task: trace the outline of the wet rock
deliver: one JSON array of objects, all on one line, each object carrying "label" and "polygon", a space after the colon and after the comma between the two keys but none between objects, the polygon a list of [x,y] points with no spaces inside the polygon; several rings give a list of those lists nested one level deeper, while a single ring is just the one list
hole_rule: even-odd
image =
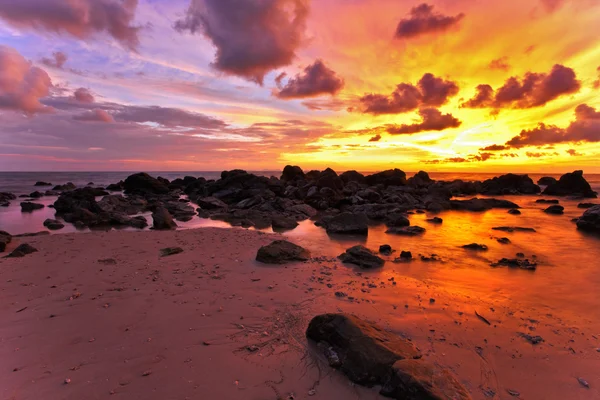
[{"label": "wet rock", "polygon": [[63,225],[60,221],[53,219],[46,219],[43,224],[46,227],[50,230],[59,230],[63,228],[64,228],[64,223]]},{"label": "wet rock", "polygon": [[537,262],[531,262],[527,259],[513,259],[503,258],[496,263],[490,265],[494,267],[505,266],[511,268],[515,268],[527,270],[536,270],[537,266]]},{"label": "wet rock", "polygon": [[296,261],[306,261],[310,259],[310,252],[300,246],[284,240],[277,240],[266,246],[260,248],[257,253],[256,260],[263,263],[270,264],[283,264]]},{"label": "wet rock", "polygon": [[20,245],[12,251],[9,255],[5,256],[5,258],[20,258],[38,251],[37,249],[30,245],[25,243]]},{"label": "wet rock", "polygon": [[509,214],[514,215],[521,215],[521,211],[517,209],[510,209],[508,212]]},{"label": "wet rock", "polygon": [[410,226],[410,221],[406,215],[399,213],[395,213],[388,215],[385,220],[386,227],[387,226],[391,228],[396,227],[406,227]]},{"label": "wet rock", "polygon": [[7,246],[12,240],[12,235],[4,231],[0,231],[0,252],[4,252],[5,251]]},{"label": "wet rock", "polygon": [[219,199],[214,197],[206,197],[204,198],[198,198],[196,201],[200,208],[207,210],[224,209],[225,209],[229,206],[226,203]]},{"label": "wet rock", "polygon": [[27,196],[34,199],[38,199],[44,196],[44,194],[38,191],[35,191],[31,193]]},{"label": "wet rock", "polygon": [[159,207],[152,213],[153,225],[153,229],[158,230],[171,230],[176,229],[177,225],[173,219],[172,215],[168,211],[168,210],[163,207]]},{"label": "wet rock", "polygon": [[124,190],[124,181],[121,181],[115,184],[109,184],[106,188],[106,190],[111,191],[120,191]]},{"label": "wet rock", "polygon": [[537,231],[533,228],[521,227],[514,227],[503,226],[499,227],[493,227],[492,229],[494,230],[512,233],[513,232],[535,232]]},{"label": "wet rock", "polygon": [[327,348],[331,348],[338,356],[339,362],[335,367],[344,373],[351,380],[356,383],[367,386],[371,386],[385,383],[396,361],[407,359],[416,359],[422,356],[412,343],[396,335],[385,331],[379,327],[351,315],[341,314],[324,314],[314,317],[311,321],[306,332],[306,337],[318,343],[324,343]]},{"label": "wet rock", "polygon": [[38,181],[33,185],[37,187],[42,186],[52,186],[52,183],[50,183],[42,181]]},{"label": "wet rock", "polygon": [[44,196],[59,196],[61,192],[52,190],[47,190],[44,192]]},{"label": "wet rock", "polygon": [[410,260],[413,258],[412,253],[409,251],[402,251],[400,255],[400,257],[401,259]]},{"label": "wet rock", "polygon": [[382,185],[385,187],[392,186],[404,186],[407,184],[406,175],[404,172],[398,169],[388,170],[365,177],[365,181],[369,186]]},{"label": "wet rock", "polygon": [[588,209],[598,205],[600,205],[600,204],[592,203],[579,203],[578,206],[578,208],[583,209]]},{"label": "wet rock", "polygon": [[36,210],[43,209],[45,206],[42,204],[35,203],[29,202],[22,202],[21,204],[20,202],[21,208],[21,212],[32,212]]},{"label": "wet rock", "polygon": [[535,203],[542,204],[559,204],[559,200],[555,199],[539,199],[535,201],[537,202]]},{"label": "wet rock", "polygon": [[498,208],[505,209],[516,209],[521,208],[515,203],[507,200],[497,199],[486,199],[475,198],[468,200],[451,200],[450,202],[452,209],[458,210],[462,210],[478,212],[485,211]]},{"label": "wet rock", "polygon": [[569,196],[567,195],[581,196],[589,198],[596,198],[597,196],[583,176],[583,171],[579,170],[572,173],[568,173],[562,176],[559,181],[550,185],[544,190],[543,194],[555,196]]},{"label": "wet rock", "polygon": [[316,185],[319,189],[326,188],[330,189],[334,191],[340,191],[344,188],[344,183],[341,179],[336,172],[329,168],[325,169],[327,170],[322,171],[319,175],[316,180]]},{"label": "wet rock", "polygon": [[544,342],[544,340],[541,336],[537,335],[534,336],[529,334],[519,333],[519,337],[520,336],[533,345],[536,345],[540,343]]},{"label": "wet rock", "polygon": [[145,211],[148,205],[147,201],[138,197],[125,197],[121,195],[106,195],[99,201],[96,203],[100,210],[106,213],[120,213],[129,215],[133,215]]},{"label": "wet rock", "polygon": [[596,205],[591,208],[587,209],[581,217],[577,221],[577,228],[586,231],[600,233],[600,205]]},{"label": "wet rock", "polygon": [[362,268],[368,269],[382,267],[386,261],[379,257],[370,250],[361,245],[357,245],[346,250],[346,252],[342,254],[338,257],[343,263],[347,263],[357,265]]},{"label": "wet rock", "polygon": [[429,177],[429,176],[427,172],[423,171],[420,171],[408,180],[408,185],[415,187],[426,187],[430,185],[435,182]]},{"label": "wet rock", "polygon": [[543,177],[538,180],[538,185],[548,186],[553,184],[557,183],[557,180],[555,178],[551,177]]},{"label": "wet rock", "polygon": [[394,363],[383,385],[380,393],[384,396],[394,399],[405,400],[470,400],[471,397],[467,390],[456,380],[450,372],[436,365],[429,364],[422,360],[404,359]]},{"label": "wet rock", "polygon": [[162,194],[166,194],[169,192],[168,181],[164,180],[160,180],[152,177],[146,173],[138,173],[129,176],[125,180],[123,186],[125,193],[130,194],[138,193],[139,194],[153,194],[157,195]]},{"label": "wet rock", "polygon": [[327,221],[325,227],[328,234],[351,234],[368,235],[368,219],[366,215],[362,214],[355,214],[346,212],[337,215]]},{"label": "wet rock", "polygon": [[552,205],[544,210],[545,213],[551,214],[560,215],[564,214],[564,207],[559,205]]},{"label": "wet rock", "polygon": [[287,217],[281,216],[276,216],[272,218],[272,226],[274,230],[290,230],[294,229],[299,225],[297,221],[295,219]]},{"label": "wet rock", "polygon": [[379,253],[386,255],[390,255],[392,252],[392,248],[390,245],[386,244],[379,246]]},{"label": "wet rock", "polygon": [[540,193],[541,189],[533,181],[528,175],[507,174],[490,179],[483,182],[480,193],[487,195],[497,195],[520,194],[535,194]]},{"label": "wet rock", "polygon": [[388,229],[385,233],[392,234],[393,234],[405,236],[417,236],[422,234],[425,233],[426,229],[418,226],[408,226],[410,227],[392,228]]},{"label": "wet rock", "polygon": [[441,224],[443,223],[443,219],[438,217],[435,217],[433,218],[425,220],[430,223],[437,224]]},{"label": "wet rock", "polygon": [[351,170],[352,171],[347,171],[341,174],[340,177],[345,184],[347,184],[350,182],[355,182],[359,184],[364,184],[365,182],[365,176],[357,171]]},{"label": "wet rock", "polygon": [[440,257],[436,254],[431,254],[430,256],[420,255],[420,257],[421,261],[426,262],[438,262],[442,261]]},{"label": "wet rock", "polygon": [[8,192],[0,192],[0,207],[8,207],[10,204],[10,200],[15,200],[16,198],[17,197],[13,194]]},{"label": "wet rock", "polygon": [[66,191],[75,190],[76,188],[76,186],[71,182],[69,182],[63,185],[58,185],[54,186],[52,190],[55,191]]},{"label": "wet rock", "polygon": [[488,250],[488,246],[483,244],[472,243],[467,245],[462,246],[462,248],[469,250],[480,251],[486,251]]},{"label": "wet rock", "polygon": [[171,256],[174,255],[182,253],[184,250],[180,247],[167,247],[169,248],[164,248],[160,250],[161,257]]},{"label": "wet rock", "polygon": [[509,238],[504,237],[502,238],[497,238],[498,243],[503,244],[510,244],[511,242]]},{"label": "wet rock", "polygon": [[281,180],[286,182],[293,181],[302,180],[306,177],[302,169],[298,166],[293,166],[287,165],[286,167],[285,165],[281,178]]}]

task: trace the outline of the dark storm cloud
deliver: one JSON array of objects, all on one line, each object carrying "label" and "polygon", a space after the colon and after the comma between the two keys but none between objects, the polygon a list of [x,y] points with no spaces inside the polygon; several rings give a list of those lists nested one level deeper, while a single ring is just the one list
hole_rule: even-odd
[{"label": "dark storm cloud", "polygon": [[412,8],[408,17],[400,20],[395,33],[395,38],[412,38],[420,35],[446,31],[460,22],[464,17],[463,13],[453,16],[447,16],[433,11],[434,6],[424,3]]},{"label": "dark storm cloud", "polygon": [[325,94],[333,95],[340,91],[344,85],[344,80],[340,77],[331,69],[326,66],[321,59],[306,67],[303,73],[297,75],[293,78],[289,79],[286,85],[281,88],[276,94],[277,97],[285,99],[314,97]]},{"label": "dark storm cloud", "polygon": [[387,130],[391,135],[406,134],[413,134],[428,131],[440,131],[451,128],[456,128],[460,126],[462,122],[450,114],[442,114],[439,110],[433,108],[421,109],[419,112],[423,122],[407,125],[407,124],[391,126]]},{"label": "dark storm cloud", "polygon": [[202,33],[214,44],[217,50],[213,66],[221,72],[242,77],[256,82],[262,85],[265,75],[271,70],[288,65],[295,59],[297,50],[303,42],[309,7],[309,0],[192,0],[184,18],[176,22],[174,28],[181,32]]}]

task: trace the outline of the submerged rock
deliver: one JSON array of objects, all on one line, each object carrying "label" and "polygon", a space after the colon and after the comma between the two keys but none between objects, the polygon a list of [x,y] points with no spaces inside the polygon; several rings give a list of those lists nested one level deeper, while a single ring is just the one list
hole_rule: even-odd
[{"label": "submerged rock", "polygon": [[426,232],[426,229],[418,226],[408,226],[410,227],[395,228],[391,228],[386,231],[386,233],[391,234],[393,234],[405,236],[417,236],[422,234]]},{"label": "submerged rock", "polygon": [[45,206],[42,204],[35,203],[31,202],[23,202],[19,205],[21,206],[21,211],[24,212],[32,212],[36,210],[43,209]]},{"label": "submerged rock", "polygon": [[357,245],[346,250],[346,252],[342,254],[338,257],[343,263],[347,263],[357,265],[362,268],[368,269],[381,267],[384,265],[385,261],[370,250],[361,245]]},{"label": "submerged rock", "polygon": [[71,182],[69,182],[63,185],[58,185],[54,186],[52,190],[55,191],[66,191],[75,190],[76,188],[76,186]]},{"label": "submerged rock", "polygon": [[509,214],[514,215],[521,215],[521,211],[517,209],[510,209],[508,212]]},{"label": "submerged rock", "polygon": [[462,248],[470,250],[479,251],[486,251],[488,250],[488,246],[483,244],[472,243],[467,245],[462,246]]},{"label": "submerged rock", "polygon": [[5,256],[5,258],[20,258],[38,251],[37,249],[30,245],[25,243],[20,245],[12,251],[9,255]]},{"label": "submerged rock", "polygon": [[368,217],[364,214],[359,214],[349,213],[345,212],[337,215],[327,221],[325,225],[328,234],[353,234],[368,235]]},{"label": "submerged rock", "polygon": [[158,230],[171,230],[176,229],[177,225],[173,219],[172,215],[168,211],[168,210],[163,207],[159,207],[152,213],[153,225],[153,229]]},{"label": "submerged rock", "polygon": [[536,270],[537,266],[537,262],[531,262],[527,259],[522,259],[518,258],[514,259],[503,258],[496,263],[490,264],[494,267],[502,266],[506,266],[512,268],[516,268],[528,270]]},{"label": "submerged rock", "polygon": [[283,264],[295,261],[306,261],[310,259],[310,252],[302,247],[284,240],[277,240],[266,246],[260,248],[257,253],[256,260],[263,263],[270,264]]},{"label": "submerged rock", "polygon": [[435,217],[433,218],[425,220],[430,223],[437,224],[441,224],[443,223],[443,219],[438,217]]},{"label": "submerged rock", "polygon": [[63,225],[60,221],[53,219],[46,219],[43,224],[46,227],[50,230],[59,230],[63,228],[64,228],[64,223]]},{"label": "submerged rock", "polygon": [[511,242],[509,238],[503,237],[501,238],[497,238],[497,242],[501,244],[510,244]]},{"label": "submerged rock", "polygon": [[10,204],[10,200],[14,200],[17,198],[16,197],[13,193],[5,192],[0,192],[0,207],[8,207]]},{"label": "submerged rock", "polygon": [[379,253],[386,255],[390,255],[392,252],[392,248],[390,245],[386,244],[379,246]]},{"label": "submerged rock", "polygon": [[452,209],[459,210],[475,211],[476,212],[485,211],[497,208],[514,209],[521,208],[515,203],[507,200],[497,199],[486,199],[475,198],[468,200],[451,200],[450,204],[451,204]]},{"label": "submerged rock", "polygon": [[600,205],[595,205],[584,212],[584,213],[577,221],[577,228],[586,231],[600,233]]},{"label": "submerged rock", "polygon": [[564,214],[564,207],[559,205],[552,205],[544,210],[545,213],[552,214],[560,215]]},{"label": "submerged rock", "polygon": [[559,181],[550,185],[544,190],[543,194],[557,196],[577,195],[589,198],[596,198],[597,196],[583,176],[583,171],[580,170],[569,173],[562,176]]},{"label": "submerged rock", "polygon": [[42,181],[38,181],[33,185],[37,187],[42,186],[52,186],[52,183],[50,183]]},{"label": "submerged rock", "polygon": [[535,201],[537,202],[535,203],[542,204],[559,204],[559,200],[555,199],[539,199]]},{"label": "submerged rock", "polygon": [[537,231],[533,228],[521,227],[514,227],[503,226],[499,227],[493,227],[492,229],[494,230],[512,233],[513,232],[535,232]]}]

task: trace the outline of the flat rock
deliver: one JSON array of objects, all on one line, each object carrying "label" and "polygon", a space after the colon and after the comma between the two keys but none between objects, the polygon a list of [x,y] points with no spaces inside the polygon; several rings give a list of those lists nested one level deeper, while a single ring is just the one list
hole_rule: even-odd
[{"label": "flat rock", "polygon": [[183,252],[184,250],[180,247],[167,247],[169,248],[164,248],[160,250],[161,257],[164,257],[179,254]]},{"label": "flat rock", "polygon": [[64,224],[57,220],[53,219],[46,219],[43,224],[46,227],[50,230],[59,230],[63,228],[64,228]]},{"label": "flat rock", "polygon": [[551,214],[560,215],[564,214],[564,207],[559,205],[552,205],[544,210],[545,213]]},{"label": "flat rock", "polygon": [[485,211],[497,208],[510,209],[517,209],[521,207],[515,203],[507,200],[499,199],[488,199],[475,198],[468,200],[451,200],[450,202],[452,209],[458,210],[462,210],[478,212]]},{"label": "flat rock", "polygon": [[296,261],[306,261],[310,259],[310,252],[306,249],[293,243],[283,240],[277,240],[266,246],[260,248],[257,253],[256,260],[263,263],[270,264],[283,264]]},{"label": "flat rock", "polygon": [[427,219],[426,221],[433,224],[441,224],[443,223],[443,219],[439,217],[433,217],[435,218]]},{"label": "flat rock", "polygon": [[483,244],[472,243],[467,245],[462,246],[462,248],[469,250],[480,251],[486,251],[488,250],[488,246]]},{"label": "flat rock", "polygon": [[410,227],[395,228],[391,228],[386,231],[386,233],[391,234],[393,234],[405,236],[417,236],[422,234],[426,232],[426,229],[418,226],[408,226]]},{"label": "flat rock", "polygon": [[516,227],[502,226],[500,227],[493,227],[492,229],[494,230],[512,233],[513,232],[535,232],[537,231],[533,228],[521,227]]},{"label": "flat rock", "polygon": [[338,257],[342,262],[357,265],[363,268],[368,269],[381,267],[384,265],[385,261],[370,250],[365,247],[361,245],[357,245],[346,250],[346,252],[342,254]]},{"label": "flat rock", "polygon": [[537,202],[535,203],[542,204],[559,204],[559,200],[555,199],[539,199],[535,201]]},{"label": "flat rock", "polygon": [[37,249],[30,245],[25,243],[20,245],[16,248],[8,255],[4,258],[20,258],[38,251]]},{"label": "flat rock", "polygon": [[36,210],[43,209],[45,206],[42,204],[35,203],[31,202],[22,202],[21,204],[20,202],[22,212],[32,212]]},{"label": "flat rock", "polygon": [[37,187],[40,186],[52,186],[52,183],[50,183],[42,181],[38,181],[33,185]]},{"label": "flat rock", "polygon": [[337,215],[328,220],[326,224],[326,231],[330,234],[351,234],[368,235],[368,217],[364,214],[359,214],[349,213],[345,212]]}]

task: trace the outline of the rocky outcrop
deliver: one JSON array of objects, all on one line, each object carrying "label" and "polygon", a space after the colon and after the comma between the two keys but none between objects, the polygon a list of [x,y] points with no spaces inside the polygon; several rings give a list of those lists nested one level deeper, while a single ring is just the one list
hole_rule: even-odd
[{"label": "rocky outcrop", "polygon": [[0,231],[0,252],[4,252],[5,251],[7,246],[12,240],[12,236],[8,233],[4,231]]},{"label": "rocky outcrop", "polygon": [[357,171],[351,170],[352,171],[347,171],[341,174],[340,173],[340,177],[345,184],[347,184],[351,182],[354,182],[360,184],[364,184],[366,181],[365,176]]},{"label": "rocky outcrop", "polygon": [[535,194],[540,193],[541,189],[533,181],[528,175],[507,174],[484,181],[481,188],[480,193],[487,195],[497,195],[520,194]]},{"label": "rocky outcrop", "polygon": [[153,225],[153,229],[158,230],[171,230],[176,229],[177,225],[173,219],[172,215],[168,211],[165,207],[159,207],[152,213]]},{"label": "rocky outcrop", "polygon": [[30,245],[25,243],[20,245],[12,251],[9,255],[5,256],[5,258],[20,258],[38,251],[37,249]]},{"label": "rocky outcrop", "polygon": [[569,173],[562,176],[559,181],[550,185],[544,190],[543,194],[555,196],[579,196],[589,198],[596,198],[597,194],[593,191],[588,183],[583,176],[583,171],[580,170]]},{"label": "rocky outcrop", "polygon": [[423,171],[419,171],[416,175],[408,180],[408,185],[419,188],[423,187],[427,187],[435,182],[429,177],[429,176],[427,172]]},{"label": "rocky outcrop", "polygon": [[256,260],[263,263],[270,264],[283,264],[298,261],[306,261],[310,259],[310,252],[302,247],[284,240],[277,240],[266,246],[260,248],[257,253]]},{"label": "rocky outcrop", "polygon": [[341,213],[328,220],[325,225],[328,234],[351,234],[368,235],[368,218],[363,214]]},{"label": "rocky outcrop", "polygon": [[60,221],[53,219],[46,219],[43,224],[46,227],[50,230],[59,230],[64,228],[64,223],[63,225]]},{"label": "rocky outcrop", "polygon": [[394,169],[392,170],[388,170],[371,175],[370,175],[365,178],[365,182],[369,185],[373,186],[376,185],[383,185],[384,187],[391,186],[403,186],[407,184],[406,173],[398,169]]},{"label": "rocky outcrop", "polygon": [[30,213],[36,210],[39,210],[44,208],[45,206],[42,204],[35,203],[31,202],[21,202],[20,204],[22,212],[26,212]]},{"label": "rocky outcrop", "polygon": [[451,200],[450,204],[451,204],[452,209],[459,210],[473,211],[478,212],[485,211],[497,208],[504,209],[516,209],[521,208],[515,203],[507,200],[497,199],[478,198],[474,198],[469,200]]},{"label": "rocky outcrop", "polygon": [[76,186],[71,182],[69,182],[63,185],[58,185],[54,186],[52,190],[55,191],[66,191],[75,190],[76,188]]},{"label": "rocky outcrop", "polygon": [[549,186],[554,184],[558,182],[557,181],[555,178],[551,177],[543,177],[539,179],[537,183],[539,185],[545,186]]},{"label": "rocky outcrop", "polygon": [[37,187],[44,186],[52,186],[52,183],[50,183],[42,181],[38,181],[33,185]]},{"label": "rocky outcrop", "polygon": [[362,268],[369,269],[381,267],[384,265],[385,261],[370,250],[360,245],[358,245],[351,248],[347,249],[345,253],[341,254],[338,258],[344,263],[354,264]]},{"label": "rocky outcrop", "polygon": [[293,181],[302,180],[306,177],[302,169],[298,166],[293,166],[287,165],[286,167],[285,165],[281,178],[281,180],[285,182]]},{"label": "rocky outcrop", "polygon": [[139,173],[127,177],[123,185],[126,194],[156,194],[154,195],[166,194],[169,192],[168,183],[152,177],[146,173]]},{"label": "rocky outcrop", "polygon": [[503,258],[496,263],[492,263],[491,266],[495,267],[504,266],[511,268],[514,268],[535,271],[537,268],[537,263],[534,261],[530,261],[527,259],[523,259],[519,258],[513,259]]},{"label": "rocky outcrop", "polygon": [[600,205],[596,205],[586,210],[582,216],[577,220],[577,227],[584,231],[600,233]]}]

